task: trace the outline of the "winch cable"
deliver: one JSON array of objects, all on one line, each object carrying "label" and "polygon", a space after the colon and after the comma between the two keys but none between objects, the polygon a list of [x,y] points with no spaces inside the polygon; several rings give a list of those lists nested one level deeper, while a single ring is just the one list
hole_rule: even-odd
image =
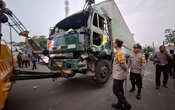
[{"label": "winch cable", "polygon": [[[13,14],[7,16],[9,17],[13,24],[10,23],[10,25],[19,35],[22,31],[23,32],[27,31],[27,29],[16,16],[12,13]],[[30,36],[26,36],[24,37],[28,37]],[[16,28],[15,29],[15,27],[16,27]]]},{"label": "winch cable", "polygon": [[[8,15],[8,16],[12,22],[13,23],[8,22],[8,23],[11,28],[9,29],[13,28],[15,32],[22,36],[27,37],[29,39],[29,43],[32,48],[35,47],[34,51],[36,49],[37,50],[41,50],[39,46],[31,39],[32,38],[28,36],[29,32],[27,29],[17,17],[12,13],[13,14]],[[51,61],[52,59],[52,63],[56,66],[57,66],[58,70],[62,73],[63,73],[63,71],[56,63],[53,58],[52,58],[48,55],[44,55],[47,56]],[[12,34],[11,32],[11,36],[12,38]],[[12,43],[12,39],[11,37],[11,41]],[[40,59],[43,59],[40,57],[39,55]],[[48,53],[49,55],[49,52]]]},{"label": "winch cable", "polygon": [[13,29],[14,29],[17,34],[26,38],[26,41],[25,42],[32,47],[33,50],[39,50],[40,52],[41,49],[39,45],[30,37],[29,36],[29,31],[27,29],[19,19],[12,13],[9,15],[8,16],[12,22],[10,22],[12,23],[8,22]]}]

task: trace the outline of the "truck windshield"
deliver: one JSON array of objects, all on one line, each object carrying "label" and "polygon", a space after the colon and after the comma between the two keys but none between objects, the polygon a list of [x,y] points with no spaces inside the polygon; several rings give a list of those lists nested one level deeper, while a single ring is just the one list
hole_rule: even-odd
[{"label": "truck windshield", "polygon": [[66,31],[70,29],[80,29],[82,27],[87,27],[87,23],[89,15],[89,12],[86,11],[82,11],[78,13],[66,18],[57,24],[54,28],[53,33],[52,31],[51,35],[58,32],[62,32]]},{"label": "truck windshield", "polygon": [[54,47],[57,47],[59,45],[65,45],[65,40],[61,37],[56,37],[54,40]]}]

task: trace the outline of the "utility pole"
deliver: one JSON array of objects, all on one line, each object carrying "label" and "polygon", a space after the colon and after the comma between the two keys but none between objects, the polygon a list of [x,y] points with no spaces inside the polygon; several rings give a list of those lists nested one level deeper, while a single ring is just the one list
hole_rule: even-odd
[{"label": "utility pole", "polygon": [[69,1],[67,0],[65,0],[65,16],[66,18],[69,14]]}]

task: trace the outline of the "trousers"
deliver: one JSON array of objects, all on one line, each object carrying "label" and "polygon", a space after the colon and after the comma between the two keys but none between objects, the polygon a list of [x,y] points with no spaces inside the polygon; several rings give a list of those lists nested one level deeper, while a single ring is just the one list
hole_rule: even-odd
[{"label": "trousers", "polygon": [[156,78],[155,76],[156,80],[155,78],[156,82],[156,86],[160,86],[161,82],[160,84],[161,73],[163,72],[163,84],[166,85],[168,81],[169,77],[169,74],[168,71],[169,73],[168,69],[168,65],[158,65],[157,63],[156,68]]},{"label": "trousers", "polygon": [[128,103],[124,95],[124,91],[123,86],[124,80],[120,80],[114,79],[113,82],[113,91],[114,95],[118,98],[118,103],[121,104],[127,105]]},{"label": "trousers", "polygon": [[135,89],[135,84],[138,88],[138,94],[141,94],[142,83],[142,79],[141,74],[131,72],[130,75],[130,80],[132,85],[132,89]]}]

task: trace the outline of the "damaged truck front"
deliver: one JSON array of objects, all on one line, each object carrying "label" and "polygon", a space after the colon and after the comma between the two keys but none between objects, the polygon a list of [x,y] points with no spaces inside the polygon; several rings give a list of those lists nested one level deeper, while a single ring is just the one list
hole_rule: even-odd
[{"label": "damaged truck front", "polygon": [[98,11],[97,9],[90,7],[86,9],[69,17],[66,18],[57,24],[56,25],[52,31],[51,31],[49,39],[49,51],[52,51],[52,54],[50,54],[49,68],[52,70],[56,71],[58,70],[62,70],[63,76],[66,77],[73,77],[76,73],[80,73],[89,75],[93,77],[97,83],[105,84],[104,83],[108,80],[111,73],[112,58],[113,50],[112,46],[111,25],[111,19]]}]

